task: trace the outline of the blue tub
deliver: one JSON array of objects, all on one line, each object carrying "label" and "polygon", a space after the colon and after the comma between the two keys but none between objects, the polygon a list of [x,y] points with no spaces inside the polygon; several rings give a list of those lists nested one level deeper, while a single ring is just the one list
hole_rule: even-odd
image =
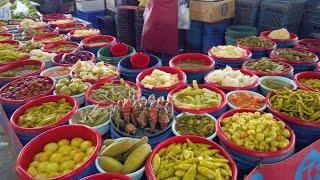
[{"label": "blue tub", "polygon": [[294,74],[295,74],[306,71],[312,71],[316,68],[317,64],[316,61],[315,63],[305,64],[290,64],[293,66],[294,70]]},{"label": "blue tub", "polygon": [[[144,70],[145,69],[137,70],[129,69],[131,68],[130,57],[125,57],[118,62],[118,66],[117,66],[119,70],[121,78],[135,83],[136,82],[136,78],[138,74]],[[157,67],[161,67],[161,61],[158,57],[153,55],[149,55],[150,59],[149,67],[147,68]]]},{"label": "blue tub", "polygon": [[[174,135],[171,130],[171,129],[172,122],[167,130],[157,135],[152,136],[148,138],[148,144],[150,144],[152,148],[153,148],[163,141],[167,139],[168,138],[173,137]],[[126,137],[116,132],[115,128],[112,122],[110,125],[110,135],[112,139],[118,139],[116,138]]]}]

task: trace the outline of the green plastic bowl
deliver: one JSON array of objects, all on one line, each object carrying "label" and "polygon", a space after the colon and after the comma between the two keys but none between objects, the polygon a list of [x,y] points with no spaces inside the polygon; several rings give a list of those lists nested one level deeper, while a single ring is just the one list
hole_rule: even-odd
[{"label": "green plastic bowl", "polygon": [[237,39],[250,36],[254,36],[257,35],[257,30],[256,28],[252,26],[240,25],[236,25],[234,26],[230,26],[227,28],[226,35],[229,38],[233,39]]},{"label": "green plastic bowl", "polygon": [[129,51],[128,55],[119,57],[113,57],[111,56],[110,47],[112,46],[108,46],[106,47],[102,47],[97,53],[97,57],[98,61],[102,61],[106,63],[111,64],[115,66],[117,66],[118,62],[122,59],[126,57],[131,56],[136,53],[136,50],[131,46],[127,46],[129,47]]}]

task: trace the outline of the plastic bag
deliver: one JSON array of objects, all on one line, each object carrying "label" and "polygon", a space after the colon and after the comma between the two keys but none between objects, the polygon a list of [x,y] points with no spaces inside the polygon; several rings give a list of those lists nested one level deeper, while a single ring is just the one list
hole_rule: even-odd
[{"label": "plastic bag", "polygon": [[13,13],[14,14],[22,14],[27,17],[29,13],[29,8],[24,4],[19,1],[18,0],[16,8]]},{"label": "plastic bag", "polygon": [[178,45],[178,0],[149,0],[146,6],[144,14],[144,24],[141,41],[141,49],[145,50],[162,53],[166,53],[173,54],[177,53],[179,48]]},{"label": "plastic bag", "polygon": [[179,29],[190,29],[190,16],[188,4],[188,0],[179,0],[179,12],[178,10],[179,23],[178,25]]}]

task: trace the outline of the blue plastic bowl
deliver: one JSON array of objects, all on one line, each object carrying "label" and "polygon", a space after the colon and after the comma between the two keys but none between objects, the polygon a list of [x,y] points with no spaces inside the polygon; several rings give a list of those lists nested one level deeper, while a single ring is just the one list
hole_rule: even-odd
[{"label": "blue plastic bowl", "polygon": [[264,80],[275,80],[283,82],[287,84],[290,84],[293,88],[293,90],[297,89],[297,87],[296,83],[292,80],[288,78],[279,76],[264,76],[259,78],[260,83],[259,87],[260,85],[260,90],[263,95],[266,96],[270,91],[274,91],[274,90],[268,87],[267,87],[261,83]]},{"label": "blue plastic bowl", "polygon": [[[118,66],[117,66],[119,70],[121,78],[132,82],[136,82],[136,78],[138,74],[144,70],[146,69],[137,70],[131,69],[130,57],[125,57],[119,61]],[[150,60],[148,68],[156,67],[160,67],[162,66],[161,61],[157,56],[152,55],[148,55],[150,58]]]}]

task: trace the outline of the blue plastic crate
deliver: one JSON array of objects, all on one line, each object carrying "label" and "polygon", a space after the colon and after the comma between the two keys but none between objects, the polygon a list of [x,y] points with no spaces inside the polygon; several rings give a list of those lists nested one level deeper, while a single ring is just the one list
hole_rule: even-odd
[{"label": "blue plastic crate", "polygon": [[97,20],[97,16],[105,16],[105,11],[96,11],[88,12],[76,11],[76,17],[77,17],[84,20],[89,22],[92,23],[92,27],[97,28],[99,28],[99,25]]},{"label": "blue plastic crate", "polygon": [[307,10],[304,15],[303,20],[300,27],[299,33],[299,37],[302,38],[306,38],[310,36],[310,34],[315,33],[319,33],[320,31],[320,9],[314,9],[312,10]]},{"label": "blue plastic crate", "polygon": [[230,20],[225,20],[220,22],[214,23],[205,23],[204,25],[202,43],[202,51],[203,53],[207,53],[209,49],[213,48],[212,47],[212,46],[223,45],[225,44],[225,38],[224,38],[227,27],[230,25]]},{"label": "blue plastic crate", "polygon": [[236,0],[236,10],[235,15],[236,13],[234,20],[234,24],[246,25],[250,25],[254,26],[257,22],[257,20],[259,13],[259,9],[261,2],[261,0]]}]

